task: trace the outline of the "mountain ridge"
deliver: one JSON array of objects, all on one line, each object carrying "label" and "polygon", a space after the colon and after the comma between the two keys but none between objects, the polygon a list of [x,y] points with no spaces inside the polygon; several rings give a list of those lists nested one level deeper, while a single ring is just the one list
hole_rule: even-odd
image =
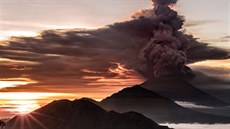
[{"label": "mountain ridge", "polygon": [[[230,119],[227,117],[225,117],[214,115],[198,112],[188,109],[185,108],[177,104],[173,101],[154,92],[146,89],[140,86],[136,86],[132,87],[126,88],[110,96],[98,103],[100,106],[107,110],[113,110],[117,111],[121,113],[129,111],[133,111],[141,113],[146,116],[157,122],[162,123],[197,123],[230,123]],[[136,97],[137,95],[135,94],[141,94],[146,97]],[[134,95],[134,97],[133,98],[129,95]],[[141,90],[137,92],[136,90]],[[148,95],[143,95],[143,94],[147,94]],[[131,92],[136,92],[134,93]],[[127,96],[124,95],[126,94]],[[152,98],[150,97],[153,96]]]},{"label": "mountain ridge", "polygon": [[148,80],[141,84],[139,85],[149,90],[156,92],[161,95],[165,97],[169,98],[174,101],[190,102],[198,105],[214,107],[220,107],[229,106],[230,104],[219,99],[201,90],[194,86],[186,79],[180,76],[175,76],[169,75],[171,76],[166,76],[158,78],[153,78]]},{"label": "mountain ridge", "polygon": [[23,116],[17,116],[11,119],[7,124],[6,129],[44,129],[169,129],[168,127],[159,125],[148,118],[139,113],[133,112],[129,112],[121,114],[114,111],[110,111],[108,112],[102,108],[91,102],[86,100],[81,99],[79,100],[70,101],[68,100],[64,100],[54,101],[41,108],[34,111],[27,115]]}]

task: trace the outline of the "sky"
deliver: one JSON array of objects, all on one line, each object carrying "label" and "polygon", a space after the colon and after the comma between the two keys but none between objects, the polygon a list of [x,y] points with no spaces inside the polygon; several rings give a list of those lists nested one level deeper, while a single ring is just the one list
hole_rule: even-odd
[{"label": "sky", "polygon": [[[130,56],[125,54],[129,50],[124,48],[136,40],[140,40],[136,38],[119,39],[116,31],[112,30],[105,35],[103,30],[97,28],[110,28],[107,26],[118,22],[122,22],[130,20],[132,15],[144,9],[152,8],[152,2],[149,0],[99,0],[95,1],[91,0],[35,0],[31,1],[27,0],[1,0],[0,13],[0,96],[0,118],[12,117],[13,115],[27,113],[55,99],[74,99],[84,97],[89,97],[98,100],[100,100],[125,87],[137,84],[142,83],[145,79],[129,66],[125,65],[126,60],[129,60]],[[185,16],[186,20],[183,30],[192,35],[200,41],[207,43],[211,46],[216,46],[230,52],[230,0],[179,0],[178,5],[171,7],[178,11],[181,15]],[[195,70],[203,72],[208,75],[230,80],[230,59],[224,59],[220,60],[208,60],[188,65]],[[68,42],[67,38],[73,38],[86,43],[84,44],[79,43],[77,47]],[[96,48],[91,42],[102,42],[104,41],[108,42],[107,46],[100,46]],[[128,42],[125,47],[116,42],[127,40]],[[73,37],[73,32],[77,33],[77,37]],[[116,39],[116,41],[110,41],[111,37]],[[128,53],[135,54],[135,50]],[[81,38],[89,36],[89,39]],[[25,36],[34,37],[32,38],[26,38]],[[114,54],[119,55],[114,58]],[[64,40],[61,36],[60,35],[64,36]],[[225,84],[222,88],[227,86]],[[42,40],[38,39],[42,37]]]}]

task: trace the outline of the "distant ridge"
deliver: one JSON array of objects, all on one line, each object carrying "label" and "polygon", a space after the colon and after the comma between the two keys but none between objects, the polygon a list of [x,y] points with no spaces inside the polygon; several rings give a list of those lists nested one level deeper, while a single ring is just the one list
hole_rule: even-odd
[{"label": "distant ridge", "polygon": [[3,118],[5,119],[0,119],[2,121],[6,122],[11,119],[9,118]]},{"label": "distant ridge", "polygon": [[150,79],[141,84],[141,86],[145,88],[160,94],[161,95],[171,99],[175,101],[179,101],[188,102],[194,103],[198,105],[213,107],[220,107],[229,106],[230,104],[229,104],[225,102],[224,101],[212,96],[209,94],[197,88],[188,82],[187,79],[184,78],[180,76],[175,76],[171,75],[169,76],[165,76],[163,77]]},{"label": "distant ridge", "polygon": [[107,111],[87,100],[82,99],[73,101],[65,100],[54,101],[51,103],[27,115],[23,116],[17,116],[12,119],[7,123],[7,127],[4,129],[170,129],[165,126],[160,126],[156,123],[142,115],[138,113],[134,112],[130,112],[121,114],[114,111],[107,112]]},{"label": "distant ridge", "polygon": [[127,88],[126,88],[101,101],[99,104],[100,105],[104,108],[108,110],[113,110],[117,111],[121,113],[129,111],[133,111],[141,113],[146,116],[157,122],[164,123],[168,122],[169,123],[230,123],[230,119],[229,117],[225,117],[197,112],[189,109],[183,108],[184,107],[178,105],[173,101],[158,94],[152,91],[146,89],[140,86],[135,86]]}]

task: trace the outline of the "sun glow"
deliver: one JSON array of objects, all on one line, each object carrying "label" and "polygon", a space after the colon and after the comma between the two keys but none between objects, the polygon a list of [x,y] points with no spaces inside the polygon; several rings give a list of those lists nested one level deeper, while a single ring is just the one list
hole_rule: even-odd
[{"label": "sun glow", "polygon": [[35,101],[10,101],[9,104],[11,105],[15,105],[11,107],[15,107],[11,109],[10,110],[12,111],[17,113],[15,114],[25,114],[29,113],[34,110],[39,108],[41,106]]},{"label": "sun glow", "polygon": [[70,98],[74,96],[72,94],[56,93],[39,93],[33,92],[35,93],[29,92],[1,92],[0,95],[0,109],[10,112],[14,114],[27,114],[33,111],[34,110],[39,108],[45,104],[59,97],[66,98]]}]

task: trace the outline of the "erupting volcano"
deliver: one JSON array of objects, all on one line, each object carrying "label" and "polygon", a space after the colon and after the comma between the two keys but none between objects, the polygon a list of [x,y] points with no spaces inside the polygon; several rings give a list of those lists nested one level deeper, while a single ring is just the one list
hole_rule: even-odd
[{"label": "erupting volcano", "polygon": [[[48,30],[42,31],[39,35],[32,37],[22,37],[24,36],[13,37],[0,42],[0,68],[1,72],[0,77],[0,108],[0,119],[14,116],[13,118],[1,123],[3,129],[169,129],[170,127],[158,125],[163,123],[184,124],[196,123],[205,124],[214,124],[218,123],[223,124],[230,123],[229,112],[225,112],[229,107],[230,103],[225,100],[230,100],[230,95],[226,92],[230,91],[230,80],[223,77],[230,77],[226,72],[229,65],[230,52],[226,49],[218,48],[202,42],[186,31],[186,18],[178,13],[174,8],[179,0],[152,0],[152,9],[146,9],[134,14],[130,20],[114,23],[102,28],[92,29],[66,29]],[[205,61],[211,60],[224,60],[225,65],[220,65],[225,68],[220,69],[213,63],[209,64],[216,69],[209,74],[204,73],[212,68],[204,67]],[[82,2],[76,1],[83,6],[87,6],[94,1]],[[90,11],[95,9],[96,5],[89,5],[90,9],[85,12],[92,14]],[[64,98],[74,100],[59,100],[49,103],[50,100]],[[211,77],[212,72],[219,75]],[[16,23],[6,22],[10,25],[14,25]],[[225,42],[230,36],[225,36]],[[78,99],[77,98],[87,97],[91,98]],[[216,86],[210,85],[213,81]],[[83,19],[88,23],[90,20]],[[108,12],[101,11],[103,14]],[[96,18],[99,20],[99,14]],[[97,101],[92,99],[102,100]],[[26,114],[35,109],[30,113]]]}]

